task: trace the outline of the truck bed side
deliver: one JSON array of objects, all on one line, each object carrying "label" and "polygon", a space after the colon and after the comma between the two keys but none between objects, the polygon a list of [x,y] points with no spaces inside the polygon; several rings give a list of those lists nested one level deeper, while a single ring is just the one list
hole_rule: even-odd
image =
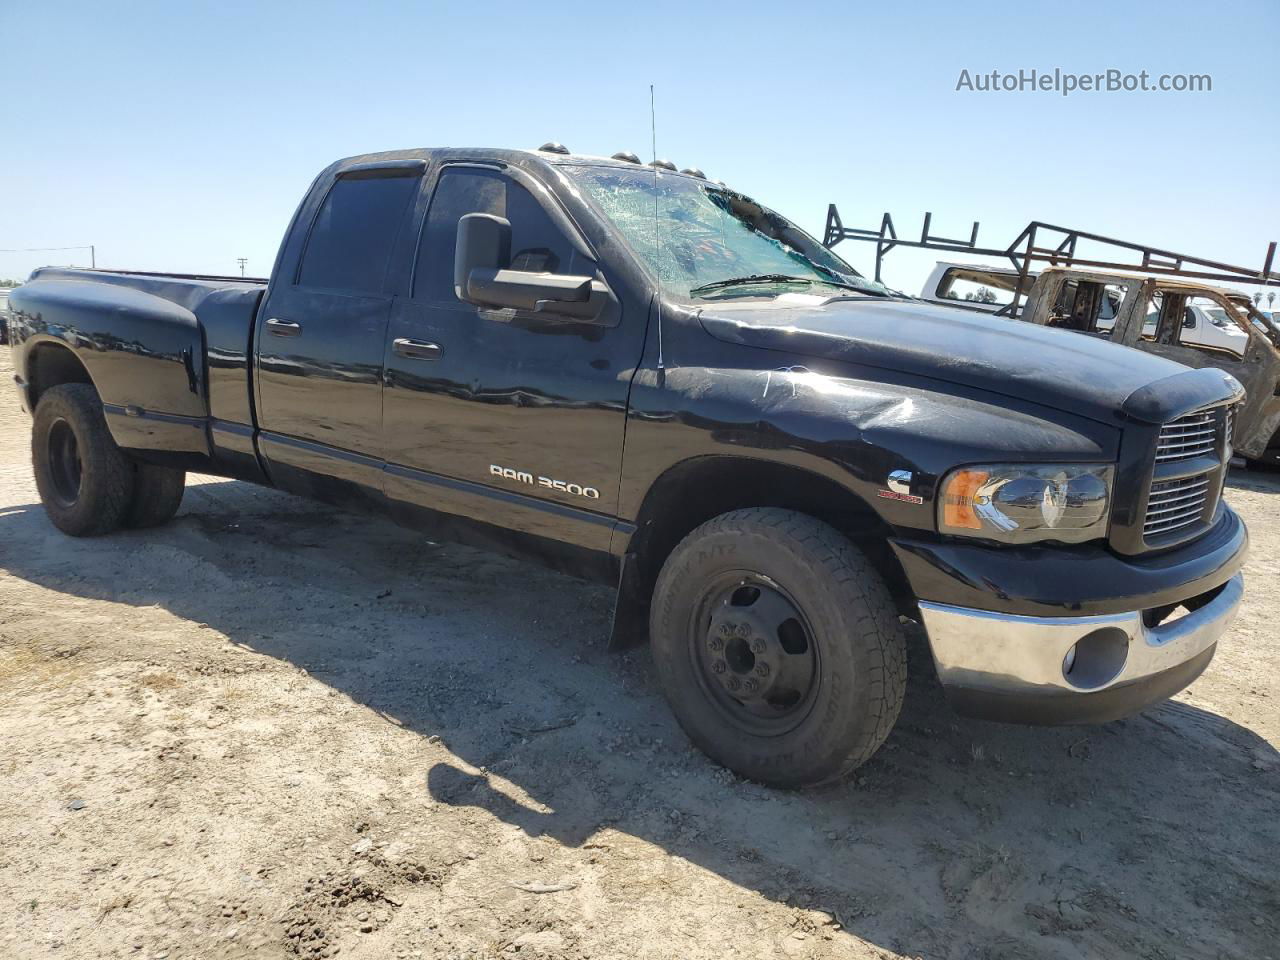
[{"label": "truck bed side", "polygon": [[[111,433],[121,447],[154,459],[177,461],[193,469],[217,469],[220,458],[238,461],[252,472],[257,469],[252,440],[251,343],[256,312],[266,288],[265,281],[72,269],[41,268],[11,297],[15,318],[13,344],[16,375],[26,408],[33,411],[42,389],[67,379],[88,379],[100,393]],[[69,355],[84,373],[78,377]]]}]

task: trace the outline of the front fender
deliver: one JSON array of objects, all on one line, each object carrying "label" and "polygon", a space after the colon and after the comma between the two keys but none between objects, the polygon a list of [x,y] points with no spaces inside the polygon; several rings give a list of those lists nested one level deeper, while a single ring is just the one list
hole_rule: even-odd
[{"label": "front fender", "polygon": [[[744,457],[802,469],[834,481],[872,507],[888,527],[905,530],[933,530],[935,488],[943,475],[958,464],[1007,460],[1114,461],[1120,432],[1093,421],[1002,397],[987,397],[947,384],[908,384],[871,381],[794,364],[770,370],[682,367],[661,372],[640,371],[632,384],[619,515],[634,522],[648,492],[660,477],[679,463],[707,455]],[[888,485],[894,471],[910,472],[909,484]]]}]

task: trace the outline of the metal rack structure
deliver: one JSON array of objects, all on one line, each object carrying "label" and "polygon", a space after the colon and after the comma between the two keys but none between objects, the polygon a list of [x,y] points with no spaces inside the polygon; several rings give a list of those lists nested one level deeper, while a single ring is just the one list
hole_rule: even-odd
[{"label": "metal rack structure", "polygon": [[[824,246],[831,248],[845,239],[875,243],[875,281],[881,281],[883,259],[888,252],[899,246],[971,255],[1007,258],[1020,275],[1012,302],[997,312],[1002,315],[1015,315],[1033,264],[1145,273],[1151,275],[1207,280],[1219,283],[1239,283],[1280,286],[1280,273],[1275,272],[1277,243],[1273,240],[1268,246],[1262,268],[1256,270],[1089,232],[1062,227],[1041,221],[1031,221],[1007,247],[978,247],[979,222],[974,221],[968,240],[935,236],[930,233],[932,213],[925,213],[919,240],[899,237],[890,213],[884,213],[878,230],[845,227],[834,203],[829,205],[823,239]],[[1124,251],[1135,258],[1137,262],[1077,257],[1077,245],[1082,242],[1103,246],[1105,253]]]}]

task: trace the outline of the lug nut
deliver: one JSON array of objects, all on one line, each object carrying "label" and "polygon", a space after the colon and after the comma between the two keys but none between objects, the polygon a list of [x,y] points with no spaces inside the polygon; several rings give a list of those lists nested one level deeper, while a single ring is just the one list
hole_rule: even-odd
[{"label": "lug nut", "polygon": [[737,634],[740,636],[745,638],[751,634],[751,630],[749,624],[742,623],[737,626]]},{"label": "lug nut", "polygon": [[726,663],[722,660],[715,660],[712,665],[712,670],[717,674],[721,674],[725,672],[726,668]]},{"label": "lug nut", "polygon": [[725,623],[720,626],[719,631],[722,636],[728,637],[733,635],[733,626],[727,623]]},{"label": "lug nut", "polygon": [[745,683],[746,689],[750,692],[756,692],[759,688],[759,684],[757,680],[753,678],[748,678]]},{"label": "lug nut", "polygon": [[724,647],[724,642],[722,638],[718,637],[712,637],[708,645],[713,652],[720,652]]},{"label": "lug nut", "polygon": [[762,639],[755,639],[752,644],[752,651],[756,654],[762,654],[765,652],[766,646]]},{"label": "lug nut", "polygon": [[741,683],[737,677],[730,677],[727,684],[730,690],[736,691],[741,688]]},{"label": "lug nut", "polygon": [[756,675],[763,678],[768,676],[770,672],[770,669],[767,663],[756,663],[755,670]]}]

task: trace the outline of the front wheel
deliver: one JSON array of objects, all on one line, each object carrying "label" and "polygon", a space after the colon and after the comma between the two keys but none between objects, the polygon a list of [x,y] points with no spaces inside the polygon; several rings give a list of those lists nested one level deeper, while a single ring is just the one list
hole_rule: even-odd
[{"label": "front wheel", "polygon": [[658,671],[668,701],[685,732],[710,757],[749,779],[780,787],[805,787],[841,779],[867,760],[881,746],[899,715],[906,684],[905,639],[887,588],[863,554],[834,528],[802,513],[772,508],[753,508],[724,514],[695,529],[672,552],[658,578],[651,610],[651,643]]}]

